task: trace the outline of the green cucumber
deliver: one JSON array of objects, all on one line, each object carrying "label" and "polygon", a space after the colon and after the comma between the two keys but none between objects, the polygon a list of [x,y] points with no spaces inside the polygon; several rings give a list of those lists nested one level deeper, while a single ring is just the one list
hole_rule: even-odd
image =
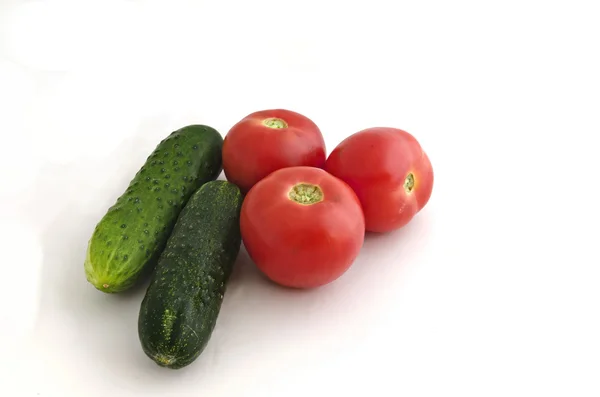
[{"label": "green cucumber", "polygon": [[181,213],[164,250],[161,255],[141,305],[138,322],[138,334],[144,353],[161,366],[176,369],[189,365],[199,356],[206,346],[214,329],[234,262],[239,252],[241,241],[239,219],[243,197],[238,187],[229,182],[218,180],[203,185],[191,198]]},{"label": "green cucumber", "polygon": [[132,180],[126,191],[107,212],[96,226],[88,245],[84,267],[87,280],[99,290],[108,293],[121,292],[131,287],[145,274],[152,270],[170,234],[179,214],[191,196],[202,184],[216,179],[222,170],[222,153],[223,138],[215,129],[202,125],[190,125],[173,132],[159,144]]}]

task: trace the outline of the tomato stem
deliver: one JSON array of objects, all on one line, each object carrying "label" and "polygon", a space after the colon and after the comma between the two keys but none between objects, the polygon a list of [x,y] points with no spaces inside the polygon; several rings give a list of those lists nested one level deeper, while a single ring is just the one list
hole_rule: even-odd
[{"label": "tomato stem", "polygon": [[301,183],[292,187],[288,195],[291,200],[297,203],[304,205],[312,205],[317,203],[323,201],[324,197],[323,192],[319,186],[305,183]]},{"label": "tomato stem", "polygon": [[264,125],[270,128],[277,129],[283,129],[288,127],[288,125],[283,119],[279,118],[268,118],[262,121],[263,125]]},{"label": "tomato stem", "polygon": [[404,183],[404,189],[406,193],[410,193],[413,191],[415,182],[414,177],[415,176],[411,173],[409,173],[406,177]]}]

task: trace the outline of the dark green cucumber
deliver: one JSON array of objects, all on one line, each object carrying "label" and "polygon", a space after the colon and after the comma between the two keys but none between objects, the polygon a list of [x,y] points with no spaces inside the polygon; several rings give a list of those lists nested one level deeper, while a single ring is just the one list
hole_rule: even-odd
[{"label": "dark green cucumber", "polygon": [[222,153],[223,137],[213,128],[201,125],[190,125],[173,132],[159,144],[132,180],[126,191],[107,212],[97,225],[89,242],[84,266],[87,280],[102,292],[113,293],[129,289],[143,274],[152,270],[170,234],[179,214],[191,196],[202,184],[216,179],[222,170]]},{"label": "dark green cucumber", "polygon": [[159,259],[151,281],[141,305],[138,323],[138,333],[144,352],[160,366],[176,369],[189,365],[200,355],[209,341],[217,319],[234,262],[239,252],[241,241],[239,219],[243,197],[237,186],[228,182],[218,180],[203,185],[191,198],[181,213],[166,246]]}]

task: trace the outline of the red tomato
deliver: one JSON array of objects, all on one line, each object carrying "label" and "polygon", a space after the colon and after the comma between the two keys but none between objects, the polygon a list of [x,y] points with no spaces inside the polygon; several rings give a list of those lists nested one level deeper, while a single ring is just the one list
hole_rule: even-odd
[{"label": "red tomato", "polygon": [[233,126],[226,136],[223,145],[223,166],[226,178],[246,192],[255,184],[272,172],[281,168],[300,166],[323,167],[326,159],[326,151],[324,139],[317,125],[308,118],[298,113],[282,109],[260,111],[250,114]]},{"label": "red tomato", "polygon": [[321,169],[310,167],[293,167],[277,170],[256,184],[248,193],[244,200],[241,211],[241,231],[244,244],[250,256],[262,272],[271,280],[281,285],[296,288],[313,288],[332,282],[343,274],[355,260],[363,244],[365,231],[364,217],[357,197],[348,185]]},{"label": "red tomato", "polygon": [[404,226],[426,205],[431,195],[433,186],[433,170],[429,159],[416,139],[406,131],[393,128],[377,127],[360,131],[343,140],[328,157],[325,168],[328,172],[343,180],[353,188],[360,200],[364,211],[367,231],[378,232],[387,232]]}]

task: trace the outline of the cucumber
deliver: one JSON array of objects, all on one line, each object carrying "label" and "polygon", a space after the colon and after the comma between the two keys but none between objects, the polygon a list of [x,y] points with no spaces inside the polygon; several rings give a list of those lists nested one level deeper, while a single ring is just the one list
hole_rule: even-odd
[{"label": "cucumber", "polygon": [[182,209],[191,196],[202,184],[217,178],[222,169],[221,153],[223,142],[222,136],[212,127],[201,125],[189,125],[173,132],[159,144],[132,180],[127,189],[108,210],[95,228],[89,241],[84,266],[87,280],[99,290],[108,293],[116,293],[129,289],[144,275],[152,270],[163,248]]},{"label": "cucumber", "polygon": [[138,333],[144,353],[160,366],[176,369],[189,365],[199,356],[206,346],[214,329],[234,262],[239,252],[241,241],[239,218],[243,198],[239,188],[232,183],[218,180],[204,185],[194,194],[183,210],[161,255],[141,305],[138,321]]}]

